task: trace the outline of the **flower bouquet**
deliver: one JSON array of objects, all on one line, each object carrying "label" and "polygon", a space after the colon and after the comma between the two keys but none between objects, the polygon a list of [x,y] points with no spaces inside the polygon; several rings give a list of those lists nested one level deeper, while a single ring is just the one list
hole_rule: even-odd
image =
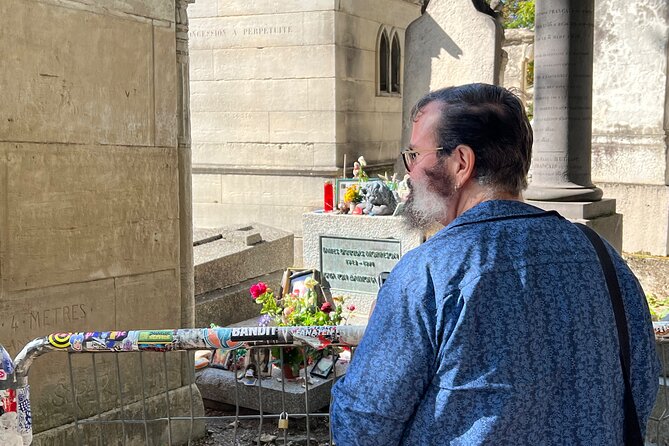
[{"label": "flower bouquet", "polygon": [[[256,304],[262,305],[260,312],[263,316],[259,320],[259,325],[300,326],[340,325],[350,318],[355,309],[354,305],[344,306],[344,297],[333,297],[334,304],[329,302],[319,303],[316,290],[320,283],[312,278],[307,278],[302,289],[284,294],[283,298],[277,300],[272,290],[264,282],[259,282],[250,287],[250,293]],[[305,363],[311,363],[314,358],[309,354],[304,356],[302,347],[284,347],[283,352],[283,364],[282,371],[287,379],[298,376],[300,368],[304,367]],[[279,348],[272,348],[273,363],[281,365],[281,352]]]}]

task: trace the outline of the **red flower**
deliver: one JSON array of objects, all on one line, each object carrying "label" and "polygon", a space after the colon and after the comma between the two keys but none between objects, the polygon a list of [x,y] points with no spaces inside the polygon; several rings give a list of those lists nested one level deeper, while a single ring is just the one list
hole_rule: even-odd
[{"label": "red flower", "polygon": [[259,297],[267,291],[267,286],[266,284],[262,282],[258,282],[257,284],[251,286],[249,290],[251,295],[252,295],[253,299],[255,299]]},{"label": "red flower", "polygon": [[323,312],[328,314],[334,310],[333,305],[329,302],[324,302],[320,309],[323,311]]},{"label": "red flower", "polygon": [[355,305],[352,304],[347,307],[350,312],[355,311],[356,308]]}]

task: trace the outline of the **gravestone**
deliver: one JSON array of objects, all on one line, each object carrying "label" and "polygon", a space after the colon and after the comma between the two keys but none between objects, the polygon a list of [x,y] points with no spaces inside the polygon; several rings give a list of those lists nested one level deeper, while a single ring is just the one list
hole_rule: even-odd
[{"label": "gravestone", "polygon": [[323,278],[323,286],[329,295],[341,295],[347,297],[346,303],[356,305],[356,314],[361,317],[367,316],[376,297],[379,286],[377,280],[380,273],[391,271],[393,267],[405,253],[421,244],[425,240],[422,231],[408,228],[402,217],[386,216],[346,215],[319,213],[308,213],[303,215],[304,235],[304,267],[319,269]]},{"label": "gravestone", "polygon": [[474,2],[470,0],[431,0],[422,16],[410,25],[406,32],[406,54],[404,66],[403,113],[402,143],[404,147],[409,143],[411,129],[410,110],[419,99],[430,91],[445,87],[476,82],[498,84],[501,60],[503,33],[501,27],[492,15],[492,10],[484,5],[474,5],[482,2]]}]

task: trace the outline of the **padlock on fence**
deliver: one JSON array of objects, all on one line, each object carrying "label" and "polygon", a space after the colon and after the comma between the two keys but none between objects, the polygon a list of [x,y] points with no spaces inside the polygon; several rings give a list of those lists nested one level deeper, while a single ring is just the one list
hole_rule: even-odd
[{"label": "padlock on fence", "polygon": [[281,429],[288,429],[288,416],[287,412],[282,412],[279,417],[278,428]]}]

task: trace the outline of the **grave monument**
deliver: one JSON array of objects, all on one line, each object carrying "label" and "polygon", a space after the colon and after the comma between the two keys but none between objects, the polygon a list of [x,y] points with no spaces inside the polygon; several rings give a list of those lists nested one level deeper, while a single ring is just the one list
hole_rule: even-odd
[{"label": "grave monument", "polygon": [[545,209],[555,209],[567,218],[583,222],[597,231],[620,251],[622,243],[622,216],[616,213],[615,199],[602,199],[602,191],[591,183],[592,75],[594,17],[594,1],[559,0],[554,2],[538,2],[536,6],[535,31],[534,134],[534,143],[530,185],[524,196],[530,203]]}]

